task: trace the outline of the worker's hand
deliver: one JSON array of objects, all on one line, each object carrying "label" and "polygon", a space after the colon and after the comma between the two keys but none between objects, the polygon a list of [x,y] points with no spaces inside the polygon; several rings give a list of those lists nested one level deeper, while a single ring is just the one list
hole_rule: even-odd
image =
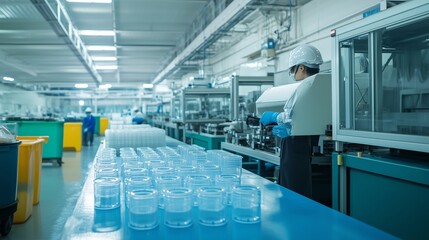
[{"label": "worker's hand", "polygon": [[277,123],[277,116],[280,114],[277,112],[264,112],[260,119],[260,123],[263,125],[269,125],[267,124]]},{"label": "worker's hand", "polygon": [[280,124],[272,128],[274,129],[272,130],[273,134],[281,138],[285,138],[289,136],[290,136],[291,132],[291,127],[290,123],[285,123],[287,124]]}]

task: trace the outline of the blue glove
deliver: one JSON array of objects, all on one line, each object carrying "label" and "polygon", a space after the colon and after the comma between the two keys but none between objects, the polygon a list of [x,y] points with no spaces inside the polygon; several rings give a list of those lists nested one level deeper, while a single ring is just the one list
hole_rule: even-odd
[{"label": "blue glove", "polygon": [[263,125],[269,125],[267,124],[277,123],[277,117],[279,114],[279,112],[264,112],[260,119],[260,123]]},{"label": "blue glove", "polygon": [[274,127],[273,128],[272,133],[273,131],[273,134],[281,138],[285,138],[289,136],[290,136],[291,132],[291,127],[290,123],[285,123],[287,124],[281,124]]}]

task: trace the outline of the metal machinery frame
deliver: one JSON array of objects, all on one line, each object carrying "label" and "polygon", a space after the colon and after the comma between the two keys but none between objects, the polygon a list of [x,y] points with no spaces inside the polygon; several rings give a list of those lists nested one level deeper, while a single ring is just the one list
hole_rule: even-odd
[{"label": "metal machinery frame", "polygon": [[[333,138],[336,142],[335,153],[332,158],[333,192],[333,208],[399,237],[406,239],[427,239],[427,222],[429,222],[429,134],[429,99],[427,94],[429,87],[429,76],[425,69],[429,68],[428,55],[429,43],[429,2],[425,0],[410,1],[332,31],[333,123]],[[351,152],[350,145],[358,145],[359,148],[369,150],[364,152]]]},{"label": "metal machinery frame", "polygon": [[[200,129],[203,124],[217,124],[225,122],[230,115],[231,107],[229,106],[224,116],[218,115],[209,105],[213,103],[214,98],[226,99],[227,103],[224,105],[229,105],[230,100],[230,90],[227,88],[205,88],[184,88],[172,101],[172,114],[171,122],[176,123],[177,127],[178,128],[182,127],[182,133],[179,129],[178,135],[179,134],[178,138],[184,142],[189,139],[191,144],[196,144],[208,149],[219,149],[220,141],[225,138],[223,135],[211,136],[210,134],[202,135],[200,133]],[[194,104],[187,104],[187,101],[195,99]],[[218,109],[219,113],[223,111],[222,109]],[[225,107],[220,105],[220,108]]]},{"label": "metal machinery frame", "polygon": [[[231,120],[237,123],[236,126],[240,128],[244,128],[245,123],[246,119],[243,119],[244,116],[240,116],[240,93],[239,88],[242,86],[250,86],[261,87],[264,85],[274,85],[274,76],[260,76],[256,77],[252,76],[245,76],[233,75],[230,81],[231,101],[232,110],[231,111]],[[274,154],[257,149],[253,149],[249,147],[238,145],[239,141],[235,141],[235,143],[225,142],[221,142],[221,149],[236,153],[250,159],[242,164],[246,166],[257,165],[257,174],[261,175],[261,161],[268,162],[279,166],[279,157]]]},{"label": "metal machinery frame", "polygon": [[230,92],[231,99],[231,104],[232,108],[231,115],[231,120],[238,120],[239,118],[239,87],[242,86],[255,86],[270,85],[274,85],[274,76],[257,77],[243,76],[233,75],[231,81],[231,94]]}]

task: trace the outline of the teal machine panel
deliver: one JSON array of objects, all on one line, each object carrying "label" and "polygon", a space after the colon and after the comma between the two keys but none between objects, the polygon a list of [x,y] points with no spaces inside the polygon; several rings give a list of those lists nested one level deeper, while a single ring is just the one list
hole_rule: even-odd
[{"label": "teal machine panel", "polygon": [[187,131],[185,135],[186,138],[191,140],[191,144],[194,144],[203,147],[207,150],[217,149],[221,149],[221,142],[225,142],[225,136],[223,135],[214,135],[202,133],[199,133]]},{"label": "teal machine panel", "polygon": [[99,135],[100,135],[100,116],[94,116],[95,120],[95,127],[94,134]]},{"label": "teal machine panel", "polygon": [[420,161],[407,159],[402,160],[364,155],[360,158],[355,154],[342,154],[339,161],[336,152],[332,157],[333,175],[333,208],[342,211],[351,216],[357,219],[404,239],[428,239],[429,235],[427,230],[429,219],[429,161]]},{"label": "teal machine panel", "polygon": [[64,121],[17,121],[18,129],[18,136],[49,136],[48,143],[43,144],[43,159],[55,159],[59,160],[62,159],[63,151],[63,139],[64,125]]}]

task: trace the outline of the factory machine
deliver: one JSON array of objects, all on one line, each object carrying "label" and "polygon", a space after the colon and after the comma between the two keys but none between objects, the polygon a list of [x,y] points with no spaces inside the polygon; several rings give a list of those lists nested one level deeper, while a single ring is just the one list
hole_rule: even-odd
[{"label": "factory machine", "polygon": [[[282,112],[285,104],[290,98],[294,98],[294,114],[292,118],[293,125],[292,130],[292,135],[319,135],[324,136],[327,132],[330,136],[331,124],[331,95],[330,74],[319,74],[303,81],[295,83],[271,88],[263,92],[256,102],[256,113],[247,116],[246,122],[240,122],[239,127],[230,129],[228,133],[227,139],[229,143],[249,147],[249,148],[268,152],[278,156],[279,154],[280,140],[272,134],[272,129],[275,125],[262,126],[259,122],[259,116],[268,111]],[[314,149],[319,153],[323,153],[324,146],[322,144],[319,149]]]},{"label": "factory machine", "polygon": [[146,118],[147,123],[152,125],[152,126],[164,129],[167,131],[166,123],[168,123],[170,119],[171,105],[171,99],[169,98],[167,99],[163,99],[148,103],[145,106],[146,110],[145,112],[147,119]]},{"label": "factory machine", "polygon": [[187,88],[183,90],[173,98],[172,105],[172,115],[171,122],[175,128],[184,131],[180,140],[199,145],[207,149],[219,149],[231,131],[234,131],[242,133],[248,130],[246,119],[248,115],[254,115],[256,108],[255,102],[264,90],[272,86],[274,82],[273,76],[261,77],[247,77],[233,75],[231,79],[224,83],[224,87],[215,88],[201,87]]},{"label": "factory machine", "polygon": [[[226,137],[226,142],[244,146],[250,146],[254,144],[254,142],[250,141],[251,137],[256,135],[256,132],[259,127],[259,120],[256,116],[256,102],[264,90],[273,86],[274,82],[273,76],[259,77],[255,77],[233,76],[231,80],[231,105],[233,108],[231,114],[232,121],[226,129],[225,127]],[[258,148],[256,149],[262,148],[270,152],[268,147],[266,148],[262,146],[253,146],[252,149]],[[268,129],[263,128],[267,131],[267,135],[272,132]]]},{"label": "factory machine", "polygon": [[[404,239],[428,239],[427,227],[429,220],[429,36],[429,2],[425,0],[415,0],[404,3],[332,31],[333,55],[332,69],[333,77],[333,138],[336,142],[332,161],[333,187],[333,207],[364,222]],[[352,151],[346,148],[347,144],[358,144],[362,146],[363,151]]]},{"label": "factory machine", "polygon": [[264,126],[259,123],[259,117],[266,111],[282,112],[286,102],[291,103],[293,114],[291,118],[292,122],[292,128],[291,137],[296,136],[319,136],[319,147],[314,147],[312,158],[314,200],[330,206],[331,202],[331,155],[333,148],[331,137],[332,109],[331,75],[322,73],[309,77],[302,81],[291,84],[273,87],[263,92],[256,102],[256,114],[248,116],[245,125],[244,131],[238,131],[233,128],[228,132],[228,141],[222,144],[222,148],[226,150],[249,156],[256,159],[278,165],[280,164],[279,153],[281,139],[272,134],[272,129],[276,124]]},{"label": "factory machine", "polygon": [[171,123],[176,124],[176,128],[179,132],[179,139],[185,142],[202,146],[206,149],[220,149],[220,142],[224,141],[225,137],[223,134],[223,126],[218,126],[221,124],[229,120],[230,112],[230,90],[227,88],[219,88],[199,87],[197,88],[187,88],[183,89],[173,98],[172,107],[172,112]]}]

